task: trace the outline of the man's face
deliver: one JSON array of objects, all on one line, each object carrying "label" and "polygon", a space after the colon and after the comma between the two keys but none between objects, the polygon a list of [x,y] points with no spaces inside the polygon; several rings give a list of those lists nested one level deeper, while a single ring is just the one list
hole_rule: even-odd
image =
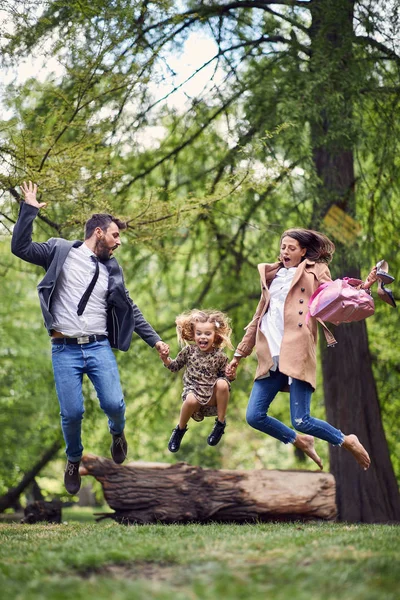
[{"label": "man's face", "polygon": [[113,221],[109,226],[105,232],[100,228],[96,228],[96,233],[97,237],[94,252],[98,258],[102,261],[108,260],[112,255],[114,250],[118,248],[121,243],[120,236],[120,232],[118,226]]}]

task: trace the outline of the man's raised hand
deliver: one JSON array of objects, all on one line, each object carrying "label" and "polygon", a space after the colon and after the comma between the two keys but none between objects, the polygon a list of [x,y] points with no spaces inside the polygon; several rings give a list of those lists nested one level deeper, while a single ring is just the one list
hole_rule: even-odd
[{"label": "man's raised hand", "polygon": [[46,206],[46,203],[39,203],[36,198],[37,192],[37,184],[34,184],[30,181],[27,183],[24,181],[21,187],[24,197],[26,203],[40,209]]}]

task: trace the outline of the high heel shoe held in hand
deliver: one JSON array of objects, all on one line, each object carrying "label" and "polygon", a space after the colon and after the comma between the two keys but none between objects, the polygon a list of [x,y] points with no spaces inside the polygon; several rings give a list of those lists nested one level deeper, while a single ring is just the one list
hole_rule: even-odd
[{"label": "high heel shoe held in hand", "polygon": [[377,263],[376,268],[377,269],[376,274],[378,280],[387,285],[393,282],[395,278],[388,273],[389,268],[388,267],[388,263],[384,260],[382,260]]}]

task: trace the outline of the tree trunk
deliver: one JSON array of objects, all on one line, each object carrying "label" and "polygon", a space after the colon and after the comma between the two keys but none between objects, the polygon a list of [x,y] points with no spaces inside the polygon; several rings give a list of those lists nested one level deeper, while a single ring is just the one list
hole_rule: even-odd
[{"label": "tree trunk", "polygon": [[173,523],[218,521],[223,522],[242,522],[278,520],[334,519],[336,515],[335,494],[335,481],[331,474],[307,471],[269,471],[265,470],[247,471],[205,469],[182,463],[172,465],[160,463],[130,463],[126,465],[116,465],[112,460],[92,455],[84,455],[80,469],[81,475],[92,475],[102,484],[105,500],[115,512],[112,516],[116,521],[127,523]]},{"label": "tree trunk", "polygon": [[[400,520],[400,498],[383,429],[376,387],[373,375],[365,321],[340,326],[334,331],[338,344],[335,348],[327,348],[323,345],[322,362],[327,420],[346,434],[355,433],[370,454],[372,463],[368,472],[363,471],[349,453],[334,447],[330,448],[331,471],[335,477],[337,486],[337,503],[340,520],[352,522],[387,522]],[[311,72],[319,76],[319,83],[315,88],[315,101],[320,108],[318,117],[311,121],[314,165],[321,183],[319,205],[321,211],[316,218],[315,226],[319,225],[321,218],[334,203],[351,215],[355,214],[354,174],[351,130],[353,85],[352,78],[353,0],[343,0],[333,3],[328,0],[317,0],[311,4],[312,24],[310,31],[312,42]],[[336,276],[361,277],[357,266],[350,263],[347,250],[339,245],[335,256]]]},{"label": "tree trunk", "polygon": [[375,382],[373,377],[365,321],[338,326],[334,332],[339,345],[333,348],[326,348],[323,354],[324,387],[327,419],[345,433],[355,433],[369,452],[371,459],[371,467],[365,472],[358,465],[350,453],[335,447],[330,447],[330,457],[331,471],[335,476],[337,484],[337,502],[340,518],[345,521],[370,523],[400,521],[400,499],[382,424]]}]

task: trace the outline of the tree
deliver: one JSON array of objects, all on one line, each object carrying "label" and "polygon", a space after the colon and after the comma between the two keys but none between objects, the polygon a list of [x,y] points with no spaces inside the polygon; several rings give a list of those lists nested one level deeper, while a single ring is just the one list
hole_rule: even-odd
[{"label": "tree", "polygon": [[[345,352],[330,352],[328,348],[323,350],[324,389],[328,420],[336,423],[344,432],[356,427],[356,433],[366,442],[371,453],[374,466],[363,480],[363,475],[345,455],[331,450],[331,468],[338,481],[338,508],[343,520],[372,522],[398,518],[399,512],[398,491],[381,422],[379,404],[375,382],[373,376],[365,322],[351,324],[348,328],[338,328],[338,342]],[[356,212],[355,174],[353,148],[355,144],[354,136],[349,133],[354,126],[353,118],[355,90],[352,80],[357,81],[357,64],[354,48],[354,0],[344,0],[333,7],[332,3],[322,1],[311,5],[312,24],[310,29],[311,45],[310,71],[316,74],[315,97],[318,101],[318,114],[310,119],[313,156],[316,172],[319,179],[319,199],[315,220],[316,224],[333,203],[354,217]],[[340,271],[360,278],[360,269],[342,248],[340,254]],[[330,66],[324,72],[321,66],[326,63]],[[335,94],[340,100],[331,101]],[[337,373],[342,373],[343,378],[338,378]]]}]

